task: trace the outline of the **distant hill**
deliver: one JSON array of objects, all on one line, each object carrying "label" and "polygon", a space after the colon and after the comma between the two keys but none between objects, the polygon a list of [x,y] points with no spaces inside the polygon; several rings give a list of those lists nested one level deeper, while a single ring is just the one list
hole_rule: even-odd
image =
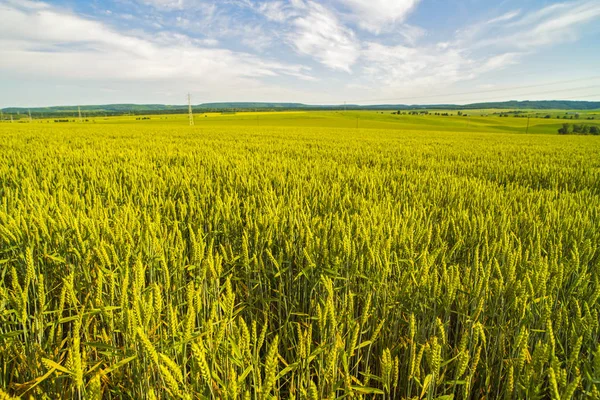
[{"label": "distant hill", "polygon": [[[94,113],[116,113],[139,112],[155,111],[159,112],[163,111],[187,109],[187,106],[180,106],[157,104],[112,104],[108,105],[90,105],[80,106],[81,112]],[[27,108],[12,107],[1,109],[5,113],[18,114],[16,113],[26,114],[30,111],[37,114],[44,113],[69,114],[78,113],[78,106],[53,106],[49,107],[34,107],[29,109]]]},{"label": "distant hill", "polygon": [[514,101],[502,102],[480,103],[471,104],[464,107],[467,109],[493,108],[516,109],[538,109],[542,110],[549,109],[572,110],[591,110],[600,109],[600,102],[578,101],[573,101],[550,100],[546,101]]},{"label": "distant hill", "polygon": [[[289,110],[379,110],[441,109],[460,110],[485,109],[525,109],[544,110],[549,109],[572,110],[591,110],[600,109],[600,102],[551,100],[543,101],[516,101],[477,103],[464,105],[446,104],[421,105],[388,104],[363,106],[359,105],[310,105],[299,103],[241,102],[225,102],[197,104],[193,106],[193,110],[207,112],[212,111]],[[88,105],[80,107],[82,113],[96,115],[112,115],[158,113],[163,114],[187,112],[187,105],[139,104],[110,104],[108,105]],[[55,116],[77,115],[79,106],[54,106],[50,107],[20,108],[12,107],[1,109],[4,114],[27,114],[30,110],[33,115]]]},{"label": "distant hill", "polygon": [[[300,103],[277,103],[255,102],[223,102],[219,103],[204,103],[193,107],[196,108],[219,109],[265,109],[263,108],[272,109],[290,109],[309,108],[313,106],[311,106]],[[321,105],[316,107],[322,107]]]},{"label": "distant hill", "polygon": [[548,109],[567,110],[593,110],[600,109],[600,102],[578,101],[556,100],[545,100],[543,101],[519,101],[491,102],[475,103],[463,105],[449,104],[417,105],[402,105],[394,104],[386,105],[352,106],[364,109],[382,110],[421,109],[468,110],[479,109],[512,109],[516,110],[523,109],[546,110]]}]

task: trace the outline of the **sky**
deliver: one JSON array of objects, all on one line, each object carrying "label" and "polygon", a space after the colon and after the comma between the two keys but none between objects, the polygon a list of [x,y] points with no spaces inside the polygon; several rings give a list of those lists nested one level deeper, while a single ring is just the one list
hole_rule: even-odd
[{"label": "sky", "polygon": [[544,0],[103,0],[0,0],[0,107],[122,103],[165,104],[185,104],[189,92],[194,104],[225,101],[301,102],[311,104],[459,104],[488,101],[556,99],[600,101],[600,0],[575,0],[560,2]]}]

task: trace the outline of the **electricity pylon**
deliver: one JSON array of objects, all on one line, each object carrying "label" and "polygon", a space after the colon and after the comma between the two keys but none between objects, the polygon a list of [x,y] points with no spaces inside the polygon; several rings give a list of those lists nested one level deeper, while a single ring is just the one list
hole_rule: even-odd
[{"label": "electricity pylon", "polygon": [[191,96],[188,92],[188,105],[189,121],[189,125],[192,126],[194,125],[194,120],[191,103]]}]

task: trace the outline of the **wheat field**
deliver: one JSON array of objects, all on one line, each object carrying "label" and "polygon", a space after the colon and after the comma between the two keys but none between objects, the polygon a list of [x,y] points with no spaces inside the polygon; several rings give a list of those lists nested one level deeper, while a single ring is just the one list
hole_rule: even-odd
[{"label": "wheat field", "polygon": [[599,138],[495,133],[245,126],[189,127],[155,124],[3,124],[0,128],[0,383],[3,398],[163,399],[600,399],[600,142]]}]

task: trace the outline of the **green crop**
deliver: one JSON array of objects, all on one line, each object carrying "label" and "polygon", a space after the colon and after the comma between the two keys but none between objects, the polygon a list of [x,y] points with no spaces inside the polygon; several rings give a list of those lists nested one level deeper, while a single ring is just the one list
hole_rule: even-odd
[{"label": "green crop", "polygon": [[119,399],[128,398],[310,399],[359,398],[495,399],[600,398],[600,141],[594,137],[492,133],[284,127],[235,127],[142,122],[137,124],[5,124],[0,127],[0,384],[0,397]]}]

